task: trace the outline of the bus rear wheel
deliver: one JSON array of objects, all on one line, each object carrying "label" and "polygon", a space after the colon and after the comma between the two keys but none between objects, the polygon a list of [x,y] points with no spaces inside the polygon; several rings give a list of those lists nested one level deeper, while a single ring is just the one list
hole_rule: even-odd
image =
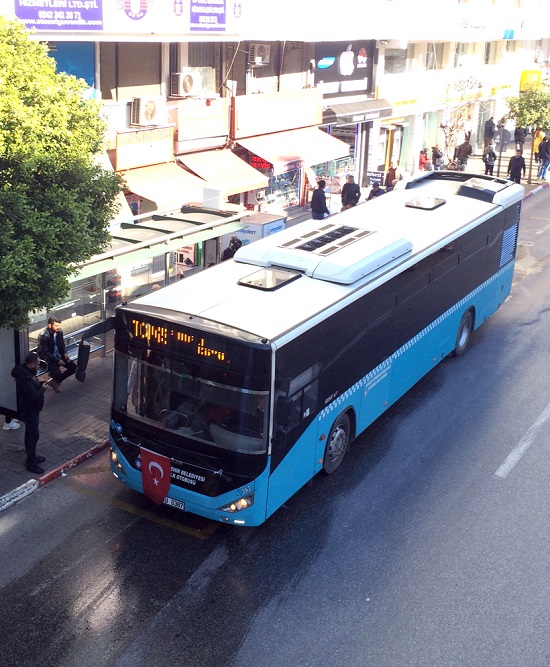
[{"label": "bus rear wheel", "polygon": [[472,311],[468,310],[463,315],[457,331],[455,347],[452,353],[454,357],[462,356],[466,351],[470,341],[472,331],[473,319]]},{"label": "bus rear wheel", "polygon": [[332,474],[340,465],[349,446],[350,438],[350,421],[347,413],[342,413],[335,421],[331,428],[325,449],[323,461],[323,468],[326,474]]}]

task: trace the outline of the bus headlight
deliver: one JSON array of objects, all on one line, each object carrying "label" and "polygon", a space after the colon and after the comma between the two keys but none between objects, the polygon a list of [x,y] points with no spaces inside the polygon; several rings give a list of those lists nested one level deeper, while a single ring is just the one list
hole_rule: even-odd
[{"label": "bus headlight", "polygon": [[116,451],[115,453],[111,447],[110,454],[110,456],[111,460],[118,470],[123,471],[123,467],[122,466],[118,460],[118,455],[117,457]]},{"label": "bus headlight", "polygon": [[253,505],[254,499],[254,493],[245,497],[239,499],[219,509],[220,511],[232,513],[238,512],[248,508]]}]

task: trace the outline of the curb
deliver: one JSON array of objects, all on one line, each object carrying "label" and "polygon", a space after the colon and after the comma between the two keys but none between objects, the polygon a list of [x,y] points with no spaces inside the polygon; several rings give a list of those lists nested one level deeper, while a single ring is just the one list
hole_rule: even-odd
[{"label": "curb", "polygon": [[15,489],[0,497],[0,512],[4,511],[42,486],[65,474],[64,472],[73,468],[106,449],[109,445],[109,439],[107,438],[101,443],[94,446],[65,463],[50,471],[38,479],[31,479]]},{"label": "curb", "polygon": [[29,495],[39,487],[39,480],[31,479],[15,489],[9,492],[0,498],[0,512],[4,511],[16,503]]},{"label": "curb", "polygon": [[544,189],[550,186],[550,183],[541,183],[535,188],[524,195],[524,200],[530,197],[531,196],[535,195],[542,191]]}]

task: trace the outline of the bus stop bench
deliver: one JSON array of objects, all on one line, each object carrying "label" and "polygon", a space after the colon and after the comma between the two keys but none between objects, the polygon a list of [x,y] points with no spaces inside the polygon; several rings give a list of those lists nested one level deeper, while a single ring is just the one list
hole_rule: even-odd
[{"label": "bus stop bench", "polygon": [[[77,331],[65,337],[65,342],[66,352],[70,359],[76,362],[78,357],[78,351],[81,333]],[[85,339],[90,345],[90,354],[104,348],[105,347],[100,336],[95,336]],[[37,377],[48,373],[47,362],[41,358],[39,360],[39,367],[37,373]],[[29,351],[32,351],[38,353],[38,348],[35,348]]]}]

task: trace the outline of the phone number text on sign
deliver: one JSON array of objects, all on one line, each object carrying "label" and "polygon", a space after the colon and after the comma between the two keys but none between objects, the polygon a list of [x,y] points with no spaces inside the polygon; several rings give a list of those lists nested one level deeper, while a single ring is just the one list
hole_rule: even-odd
[{"label": "phone number text on sign", "polygon": [[101,29],[103,25],[102,6],[102,0],[16,0],[15,7],[16,16],[26,24],[28,28],[59,29],[67,28],[74,29]]},{"label": "phone number text on sign", "polygon": [[211,30],[222,31],[226,30],[226,0],[191,0],[190,9],[190,29],[193,31],[204,30],[213,31]]}]

